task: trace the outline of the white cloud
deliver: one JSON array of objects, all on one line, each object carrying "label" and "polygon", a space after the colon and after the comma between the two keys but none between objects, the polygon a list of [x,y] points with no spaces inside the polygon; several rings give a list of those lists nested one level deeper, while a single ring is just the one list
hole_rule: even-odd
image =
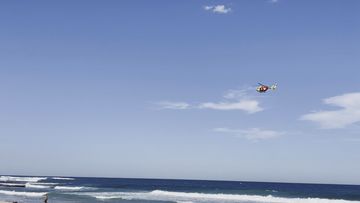
[{"label": "white cloud", "polygon": [[206,10],[210,10],[213,9],[213,6],[204,6],[205,11]]},{"label": "white cloud", "polygon": [[244,89],[232,90],[228,90],[224,96],[224,98],[229,99],[239,99],[247,97],[249,90],[253,90],[253,88],[242,88]]},{"label": "white cloud", "polygon": [[259,102],[255,100],[249,100],[246,99],[242,100],[234,102],[220,102],[218,103],[208,102],[200,104],[199,107],[200,109],[204,109],[223,110],[241,110],[245,111],[249,113],[254,113],[264,110],[259,106]]},{"label": "white cloud", "polygon": [[223,101],[213,102],[205,102],[194,104],[183,102],[159,102],[158,105],[160,105],[162,109],[180,109],[178,110],[187,109],[200,109],[221,110],[225,111],[236,110],[240,110],[251,114],[264,110],[260,106],[260,102],[255,99],[251,96],[249,94],[250,91],[254,91],[254,89],[249,87],[241,89],[235,90],[231,90],[227,91],[223,97]]},{"label": "white cloud", "polygon": [[162,109],[186,109],[190,108],[190,104],[189,104],[185,102],[173,102],[166,101],[157,103]]},{"label": "white cloud", "polygon": [[278,3],[280,1],[278,0],[269,0],[270,3]]},{"label": "white cloud", "polygon": [[229,13],[231,10],[231,8],[227,7],[224,5],[217,5],[213,6],[204,6],[204,9],[208,11],[212,11],[213,13],[224,14]]},{"label": "white cloud", "polygon": [[245,129],[247,130],[242,129],[238,129],[222,128],[215,128],[214,130],[215,132],[228,133],[241,138],[245,138],[249,140],[255,140],[253,141],[261,140],[270,139],[278,137],[286,133],[277,131],[269,130],[264,130],[257,128]]},{"label": "white cloud", "polygon": [[340,107],[342,108],[337,110],[321,111],[311,113],[301,116],[300,120],[306,120],[314,122],[319,124],[323,128],[328,129],[343,128],[355,123],[360,122],[360,92],[353,93],[349,93],[333,97],[328,98],[323,101],[326,104]]},{"label": "white cloud", "polygon": [[245,87],[241,89],[232,90],[228,90],[223,97],[226,101],[216,102],[205,102],[198,105],[198,108],[203,109],[224,110],[240,110],[245,111],[248,113],[254,113],[259,112],[263,110],[264,109],[260,107],[260,102],[255,99],[251,96],[250,95],[249,93],[254,91],[254,88],[250,87]]}]

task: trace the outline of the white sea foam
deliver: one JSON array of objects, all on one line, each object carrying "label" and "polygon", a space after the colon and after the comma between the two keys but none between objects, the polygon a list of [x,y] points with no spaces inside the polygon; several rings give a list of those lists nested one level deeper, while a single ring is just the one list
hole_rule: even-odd
[{"label": "white sea foam", "polygon": [[265,190],[268,192],[279,192],[276,190]]},{"label": "white sea foam", "polygon": [[52,179],[57,180],[76,180],[74,178],[62,177],[52,177]]},{"label": "white sea foam", "polygon": [[241,202],[266,203],[360,203],[360,201],[337,200],[333,199],[309,198],[295,198],[275,197],[270,195],[266,196],[254,195],[227,194],[194,193],[178,192],[160,191],[162,190],[155,190],[150,192],[98,192],[76,193],[79,195],[88,195],[102,200],[111,199],[138,200],[166,201],[185,202],[193,202],[206,203],[221,202],[227,202],[231,203],[236,202]]},{"label": "white sea foam", "polygon": [[46,177],[25,177],[9,176],[0,176],[0,181],[5,181],[5,182],[9,181],[18,182],[37,182],[42,180],[46,180],[48,178]]},{"label": "white sea foam", "polygon": [[57,185],[61,183],[44,182],[38,182],[40,183],[35,182],[30,184],[35,185],[48,185],[52,186],[53,185]]},{"label": "white sea foam", "polygon": [[56,186],[53,188],[57,190],[70,191],[74,191],[89,190],[94,188],[79,186]]},{"label": "white sea foam", "polygon": [[22,192],[14,191],[0,190],[0,194],[15,196],[19,196],[34,197],[41,197],[45,195],[47,193],[43,192]]},{"label": "white sea foam", "polygon": [[25,184],[15,183],[0,183],[0,186],[4,186],[15,187],[25,187]]},{"label": "white sea foam", "polygon": [[26,183],[25,186],[26,188],[30,188],[43,189],[50,188],[50,186],[46,185],[36,184]]}]

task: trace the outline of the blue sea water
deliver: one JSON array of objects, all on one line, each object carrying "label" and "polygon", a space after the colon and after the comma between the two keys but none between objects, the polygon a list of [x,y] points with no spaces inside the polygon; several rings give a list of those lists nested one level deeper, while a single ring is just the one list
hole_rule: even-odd
[{"label": "blue sea water", "polygon": [[24,202],[34,203],[43,201],[45,193],[49,198],[49,203],[58,203],[63,202],[70,203],[81,202],[94,203],[99,202],[104,203],[124,202],[128,203],[149,202],[147,203],[157,202],[161,203],[166,202],[191,203],[220,202],[231,203],[235,202],[254,203],[262,203],[266,202],[275,203],[284,203],[313,202],[320,203],[324,202],[335,203],[360,202],[360,185],[354,185],[305,184],[287,183],[276,183],[229,181],[182,180],[144,179],[104,178],[65,177],[35,177],[13,176],[0,176],[0,200]]}]

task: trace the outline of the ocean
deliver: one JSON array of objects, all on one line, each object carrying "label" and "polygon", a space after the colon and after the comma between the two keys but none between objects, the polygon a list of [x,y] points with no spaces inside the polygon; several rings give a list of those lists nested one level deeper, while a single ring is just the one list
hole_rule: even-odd
[{"label": "ocean", "polygon": [[48,203],[77,203],[81,202],[92,203],[113,203],[117,202],[122,203],[168,203],[172,202],[177,203],[210,203],[214,202],[233,203],[235,202],[244,203],[343,203],[360,202],[360,185],[340,185],[318,184],[276,183],[233,181],[180,180],[154,179],[101,178],[69,177],[35,177],[13,176],[0,176],[0,200],[33,203],[43,202],[44,196],[46,193],[49,199]]}]

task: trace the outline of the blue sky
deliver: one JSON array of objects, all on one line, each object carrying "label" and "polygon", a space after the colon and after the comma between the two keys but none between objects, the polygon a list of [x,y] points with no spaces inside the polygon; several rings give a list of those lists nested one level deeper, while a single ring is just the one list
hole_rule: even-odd
[{"label": "blue sky", "polygon": [[[0,174],[90,176],[211,179],[266,181],[340,183],[360,184],[360,134],[360,91],[359,87],[360,63],[360,2],[356,0],[340,1],[280,0],[276,1],[258,0],[224,1],[34,1],[29,2],[9,1],[0,3],[0,126]],[[258,81],[267,84],[278,83],[278,90],[259,95],[255,90]]]}]

